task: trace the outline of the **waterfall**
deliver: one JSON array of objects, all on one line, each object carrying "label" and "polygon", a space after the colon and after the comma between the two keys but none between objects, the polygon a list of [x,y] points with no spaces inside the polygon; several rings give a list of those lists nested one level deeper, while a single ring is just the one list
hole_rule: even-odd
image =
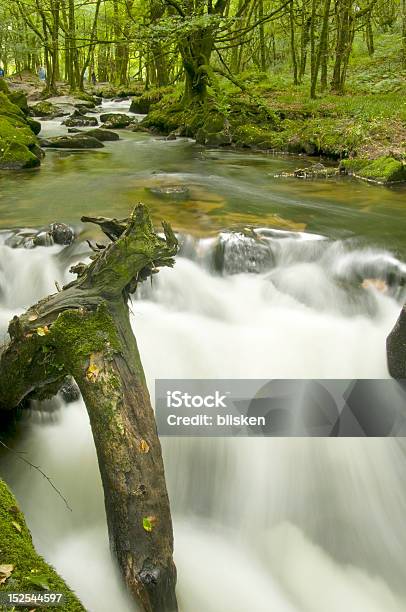
[{"label": "waterfall", "polygon": [[[405,563],[406,449],[402,439],[162,439],[175,531],[175,557],[179,573],[178,592],[181,612],[327,612],[341,612],[346,609],[361,612],[403,612],[406,608]],[[387,378],[385,341],[405,298],[406,265],[388,251],[362,247],[355,240],[331,241],[322,236],[261,229],[254,234],[225,232],[204,240],[181,235],[182,250],[173,270],[164,269],[131,301],[131,318],[152,395],[154,378]],[[92,612],[124,611],[131,610],[109,555],[101,483],[86,410],[81,401],[66,406],[59,399],[37,406],[21,421],[12,445],[45,471],[70,502],[72,514],[41,475],[19,461],[13,453],[2,453],[0,471],[16,493],[40,552],[53,564]],[[0,244],[0,326],[3,337],[9,318],[69,279],[68,267],[78,248],[40,247],[32,250],[14,249]]]}]

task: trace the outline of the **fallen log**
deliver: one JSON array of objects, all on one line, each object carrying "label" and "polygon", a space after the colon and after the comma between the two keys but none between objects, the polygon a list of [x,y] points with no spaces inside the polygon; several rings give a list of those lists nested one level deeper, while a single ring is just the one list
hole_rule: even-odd
[{"label": "fallen log", "polygon": [[108,527],[111,546],[128,589],[144,612],[171,612],[177,610],[175,591],[176,571],[173,559],[173,533],[161,449],[141,361],[129,319],[128,296],[136,290],[138,283],[147,278],[162,266],[173,266],[178,243],[169,225],[163,224],[165,239],[155,234],[146,206],[138,205],[127,221],[96,218],[88,219],[99,224],[112,241],[106,246],[97,246],[90,265],[80,264],[70,269],[79,276],[57,293],[47,297],[10,322],[9,328],[10,342],[3,348],[0,359],[0,410],[11,410],[27,398],[52,396],[60,388],[67,376],[73,376],[81,391],[90,419],[103,484]]},{"label": "fallen log", "polygon": [[387,339],[387,357],[389,372],[392,377],[398,379],[406,379],[406,306],[405,304],[393,329]]}]

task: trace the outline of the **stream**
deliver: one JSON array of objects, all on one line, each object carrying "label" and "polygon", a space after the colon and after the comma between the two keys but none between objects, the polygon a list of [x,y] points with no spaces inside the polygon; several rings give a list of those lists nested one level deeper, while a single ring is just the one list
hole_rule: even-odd
[{"label": "stream", "polygon": [[[170,141],[144,133],[120,132],[121,140],[96,151],[49,151],[39,171],[0,175],[0,332],[3,341],[10,318],[70,279],[69,265],[89,255],[82,239],[91,235],[77,224],[81,214],[125,217],[133,204],[141,200],[149,204],[156,220],[167,218],[179,233],[182,248],[174,269],[163,269],[131,304],[131,317],[152,397],[156,378],[388,378],[384,343],[406,299],[406,188],[388,189],[341,178],[306,182],[274,175],[310,163],[307,159],[231,150],[207,150],[186,139]],[[385,438],[273,438],[163,438],[162,443],[174,524],[180,612],[406,612],[406,445],[403,439]],[[13,430],[7,443],[43,469],[69,501],[72,513],[43,477],[9,452],[0,452],[0,473],[12,488],[26,516],[37,549],[53,564],[91,612],[126,612],[134,609],[125,595],[109,552],[102,489],[88,417],[82,401],[66,405],[59,397],[33,406]],[[75,245],[14,249],[5,244],[13,227],[39,227],[56,220],[73,224],[81,233]],[[156,188],[185,185],[188,193],[180,199],[162,196]],[[43,136],[65,133],[59,120],[43,122]],[[260,241],[228,230],[248,225],[259,228]],[[103,102],[106,110],[127,112],[127,103]]]}]

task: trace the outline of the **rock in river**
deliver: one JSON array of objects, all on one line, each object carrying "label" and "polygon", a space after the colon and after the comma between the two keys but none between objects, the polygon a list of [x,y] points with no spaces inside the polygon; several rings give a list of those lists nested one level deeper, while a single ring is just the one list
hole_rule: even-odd
[{"label": "rock in river", "polygon": [[98,139],[84,133],[76,134],[48,138],[41,141],[41,146],[46,147],[64,149],[83,149],[100,148],[104,147],[103,143]]},{"label": "rock in river", "polygon": [[107,128],[118,129],[125,128],[134,122],[134,118],[132,118],[125,114],[119,113],[108,113],[100,115],[100,120],[103,124],[102,128]]},{"label": "rock in river", "polygon": [[190,195],[190,191],[188,187],[184,185],[171,185],[173,186],[152,187],[146,188],[151,193],[162,198],[179,199],[187,199]]},{"label": "rock in river", "polygon": [[102,142],[107,141],[116,141],[120,139],[119,134],[115,133],[117,132],[110,131],[106,129],[96,128],[97,129],[87,130],[86,135],[90,136],[97,139]]},{"label": "rock in river", "polygon": [[80,111],[76,110],[76,111],[62,123],[68,127],[98,126],[98,122],[96,118],[83,115]]}]

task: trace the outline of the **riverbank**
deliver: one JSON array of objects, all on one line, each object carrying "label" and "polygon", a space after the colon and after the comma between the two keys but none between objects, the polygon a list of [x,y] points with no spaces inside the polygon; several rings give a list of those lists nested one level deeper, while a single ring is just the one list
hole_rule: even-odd
[{"label": "riverbank", "polygon": [[[291,87],[287,90],[280,90],[277,85],[249,82],[244,85],[245,91],[237,88],[229,89],[221,96],[209,97],[205,109],[194,107],[182,108],[179,92],[166,93],[159,101],[150,105],[148,115],[141,125],[168,135],[181,135],[196,138],[197,142],[209,146],[232,146],[260,150],[314,156],[336,161],[353,160],[341,164],[341,172],[382,184],[406,181],[406,108],[404,103],[406,86],[393,93],[364,94],[341,96],[325,95],[313,101],[308,97],[303,86]],[[147,95],[135,100],[142,108],[146,99],[151,99],[152,95],[149,91]]]}]

